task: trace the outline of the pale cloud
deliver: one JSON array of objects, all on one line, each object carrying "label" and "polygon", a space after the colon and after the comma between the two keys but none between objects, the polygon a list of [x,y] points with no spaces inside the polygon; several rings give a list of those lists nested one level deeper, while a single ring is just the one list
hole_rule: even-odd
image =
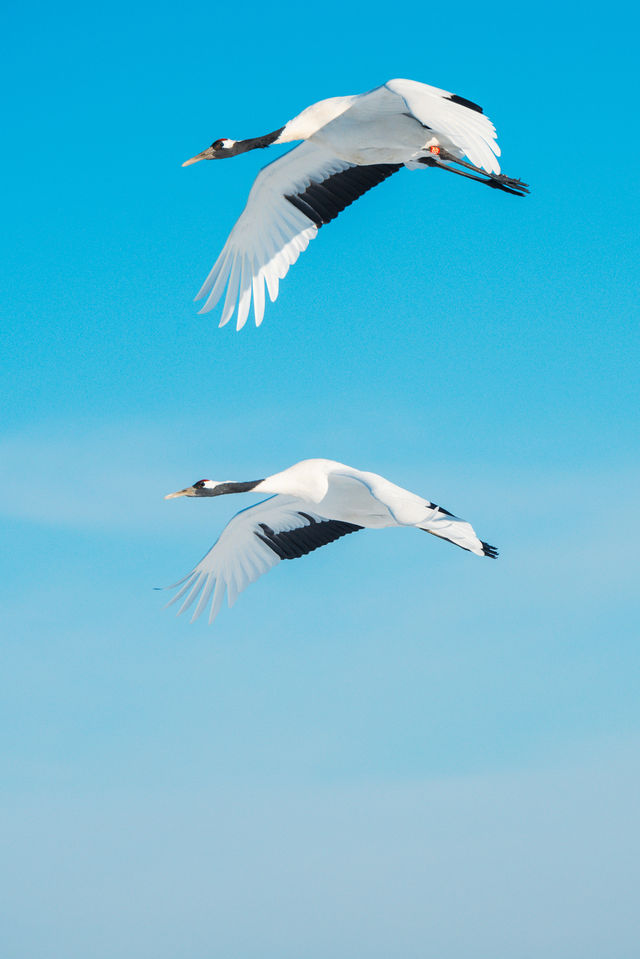
[{"label": "pale cloud", "polygon": [[[10,436],[0,441],[0,513],[32,523],[78,528],[117,528],[139,530],[158,525],[158,509],[164,494],[199,477],[206,464],[213,462],[212,444],[190,435],[175,424],[134,422],[95,426],[71,424],[57,431],[32,430]],[[165,509],[166,521],[171,525],[171,513]],[[227,432],[232,433],[235,424],[229,424]]]},{"label": "pale cloud", "polygon": [[215,771],[199,771],[181,785],[103,791],[38,799],[37,814],[23,796],[5,809],[4,821],[12,833],[5,851],[5,939],[51,959],[102,959],[133,954],[140,959],[173,959],[177,956],[232,956],[236,959],[351,959],[355,956],[456,959],[490,955],[493,959],[600,959],[604,955],[624,959],[635,954],[640,926],[635,895],[640,881],[636,797],[640,782],[637,741],[591,743],[589,755],[562,757],[537,768],[488,775],[401,782],[333,783],[304,788],[291,783],[215,782]]}]

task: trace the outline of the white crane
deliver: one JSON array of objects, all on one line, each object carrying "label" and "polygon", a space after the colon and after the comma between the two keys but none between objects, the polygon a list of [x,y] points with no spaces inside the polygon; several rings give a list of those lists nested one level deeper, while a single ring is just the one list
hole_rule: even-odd
[{"label": "white crane", "polygon": [[184,597],[178,616],[198,600],[191,621],[201,614],[211,598],[209,623],[218,615],[226,590],[230,607],[247,586],[282,560],[298,558],[343,536],[365,528],[376,529],[398,526],[414,526],[478,555],[496,559],[498,552],[495,548],[479,540],[470,524],[437,505],[392,483],[375,473],[362,471],[332,460],[312,459],[300,462],[265,479],[245,482],[202,480],[187,488],[167,495],[166,500],[182,496],[207,497],[240,492],[271,493],[270,497],[236,514],[226,526],[217,542],[187,576],[168,589],[182,587],[167,605],[171,605]]},{"label": "white crane", "polygon": [[273,144],[305,141],[260,171],[254,183],[246,205],[196,299],[207,297],[201,314],[215,306],[227,288],[220,326],[230,321],[237,307],[237,330],[246,324],[252,299],[256,326],[263,321],[265,302],[265,282],[272,303],[277,298],[279,282],[323,224],[328,223],[357,198],[401,168],[420,169],[431,167],[447,170],[521,197],[528,192],[527,185],[500,173],[495,127],[477,104],[449,92],[415,81],[397,78],[367,93],[327,99],[312,105],[274,132],[247,140],[218,139],[207,149],[183,163],[183,167],[204,159],[221,159]]}]

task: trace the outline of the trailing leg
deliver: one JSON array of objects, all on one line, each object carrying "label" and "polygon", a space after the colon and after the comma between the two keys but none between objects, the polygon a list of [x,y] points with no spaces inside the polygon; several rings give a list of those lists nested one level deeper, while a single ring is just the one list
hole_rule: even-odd
[{"label": "trailing leg", "polygon": [[[457,158],[441,148],[430,148],[431,155],[420,158],[419,162],[425,165],[439,168],[485,184],[493,188],[519,196],[524,196],[529,193],[528,185],[518,179],[510,178],[503,174],[493,174],[463,160]],[[474,171],[474,174],[467,173],[448,164],[454,163]]]}]

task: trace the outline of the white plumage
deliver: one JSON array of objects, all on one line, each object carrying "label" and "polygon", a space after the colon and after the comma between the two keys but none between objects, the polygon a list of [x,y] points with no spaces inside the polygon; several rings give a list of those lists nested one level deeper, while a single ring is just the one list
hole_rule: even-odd
[{"label": "white plumage", "polygon": [[263,322],[266,288],[272,303],[277,298],[279,282],[321,227],[362,194],[404,166],[415,170],[433,166],[466,176],[505,191],[523,196],[527,185],[501,174],[495,127],[476,104],[441,89],[411,80],[396,79],[364,94],[333,98],[314,104],[272,134],[244,141],[218,140],[211,147],[186,162],[185,166],[202,159],[220,159],[270,145],[301,140],[306,141],[263,169],[256,178],[244,208],[196,299],[207,298],[201,313],[211,310],[226,292],[220,326],[227,324],[237,309],[237,330],[246,324],[252,301],[256,326]]},{"label": "white plumage", "polygon": [[213,547],[185,578],[169,588],[181,587],[168,605],[182,600],[179,615],[195,603],[193,622],[211,601],[209,623],[218,614],[226,591],[230,607],[247,586],[282,560],[298,558],[345,535],[365,528],[374,529],[396,526],[414,526],[481,556],[497,557],[497,550],[479,539],[470,524],[437,505],[388,481],[375,473],[361,471],[332,460],[314,459],[301,462],[264,480],[241,482],[204,480],[166,497],[193,496],[213,496],[237,492],[271,493],[269,498],[236,514],[230,521]]}]

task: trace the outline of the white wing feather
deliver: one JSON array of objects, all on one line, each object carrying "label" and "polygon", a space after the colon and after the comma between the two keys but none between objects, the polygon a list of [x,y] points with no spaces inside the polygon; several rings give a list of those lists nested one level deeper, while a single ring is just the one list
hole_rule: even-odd
[{"label": "white wing feather", "polygon": [[237,329],[243,328],[248,317],[252,300],[256,325],[260,326],[264,315],[264,282],[273,303],[278,295],[278,284],[318,232],[316,225],[284,197],[304,192],[312,180],[320,181],[353,165],[306,141],[261,170],[252,187],[244,210],[232,230],[215,264],[195,299],[208,297],[200,313],[210,311],[220,299],[226,286],[227,290],[220,326],[225,326],[238,306]]},{"label": "white wing feather", "polygon": [[404,100],[411,113],[422,123],[431,128],[436,136],[443,133],[451,142],[452,146],[460,152],[460,156],[466,155],[471,162],[490,173],[498,174],[501,170],[497,158],[500,154],[495,127],[486,115],[449,99],[453,95],[447,91],[415,81],[404,79],[393,79],[385,84],[386,88]]},{"label": "white wing feather", "polygon": [[181,588],[166,606],[183,601],[178,611],[179,615],[196,603],[191,622],[200,616],[212,595],[209,623],[213,622],[219,611],[226,591],[229,607],[234,604],[239,594],[262,575],[280,562],[280,558],[256,533],[260,531],[258,524],[264,523],[277,533],[300,528],[309,524],[300,515],[300,510],[318,522],[325,519],[312,511],[306,501],[293,496],[276,495],[237,513],[226,526],[216,543],[187,576],[173,586]]}]

